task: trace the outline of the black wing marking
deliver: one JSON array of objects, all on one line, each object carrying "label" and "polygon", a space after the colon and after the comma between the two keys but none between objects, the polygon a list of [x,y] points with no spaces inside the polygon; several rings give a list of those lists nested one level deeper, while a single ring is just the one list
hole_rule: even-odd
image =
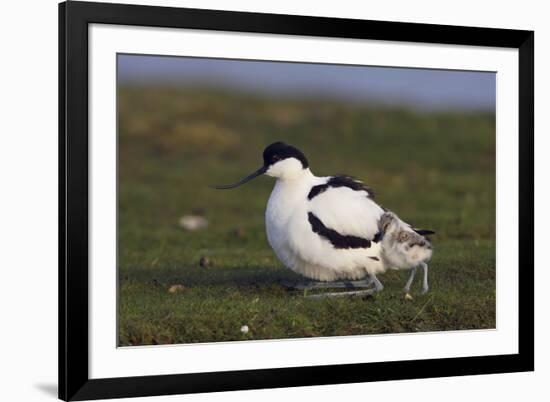
[{"label": "black wing marking", "polygon": [[417,229],[413,228],[413,229],[417,234],[425,236],[426,235],[432,235],[436,233],[435,231],[423,229]]},{"label": "black wing marking", "polygon": [[371,247],[371,241],[357,236],[349,235],[343,235],[332,229],[326,227],[320,219],[316,215],[311,212],[308,212],[308,219],[313,232],[326,239],[337,249],[344,249],[367,248]]},{"label": "black wing marking", "polygon": [[310,200],[327,190],[329,188],[347,187],[355,191],[365,191],[370,199],[374,199],[374,193],[372,189],[360,181],[353,178],[353,177],[342,175],[331,177],[325,184],[317,185],[312,187],[308,195],[308,199]]},{"label": "black wing marking", "polygon": [[329,186],[327,185],[329,184],[324,184],[320,185],[316,185],[312,187],[308,195],[308,200],[310,200],[327,190]]}]

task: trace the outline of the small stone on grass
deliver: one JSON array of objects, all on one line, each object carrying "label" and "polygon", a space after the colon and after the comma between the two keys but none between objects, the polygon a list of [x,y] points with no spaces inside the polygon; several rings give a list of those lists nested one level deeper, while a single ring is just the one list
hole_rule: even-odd
[{"label": "small stone on grass", "polygon": [[185,290],[185,288],[183,285],[179,284],[177,284],[170,286],[170,288],[168,290],[169,293],[177,293],[181,292]]},{"label": "small stone on grass", "polygon": [[244,228],[240,227],[237,228],[233,230],[233,234],[236,238],[241,239],[242,239],[245,237],[246,233]]},{"label": "small stone on grass", "polygon": [[180,218],[178,222],[179,226],[183,228],[188,231],[196,231],[204,229],[208,226],[208,220],[202,216],[196,215],[185,215]]}]

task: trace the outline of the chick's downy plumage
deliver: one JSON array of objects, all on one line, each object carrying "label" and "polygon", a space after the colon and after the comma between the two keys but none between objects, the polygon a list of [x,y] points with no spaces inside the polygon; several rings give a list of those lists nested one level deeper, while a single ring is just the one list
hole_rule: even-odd
[{"label": "chick's downy plumage", "polygon": [[[380,219],[378,223],[381,246],[381,256],[384,261],[384,265],[389,268],[398,269],[409,269],[420,265],[429,261],[432,255],[432,246],[430,240],[418,232],[408,224],[401,220],[397,215],[392,212],[385,212]],[[425,233],[430,231],[421,231]]]}]

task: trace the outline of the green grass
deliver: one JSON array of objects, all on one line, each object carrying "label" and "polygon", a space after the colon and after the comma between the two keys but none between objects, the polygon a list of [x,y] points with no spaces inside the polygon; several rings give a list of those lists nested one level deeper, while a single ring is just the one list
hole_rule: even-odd
[{"label": "green grass", "polygon": [[[272,99],[202,90],[176,90],[148,87],[119,88],[119,345],[134,345],[428,331],[495,328],[495,123],[493,114],[447,112],[429,113],[310,100]],[[232,182],[259,167],[264,146],[279,139],[294,144],[305,152],[316,175],[351,173],[374,188],[379,202],[416,226],[437,230],[433,238],[434,256],[430,265],[430,292],[419,296],[420,279],[413,286],[414,301],[405,301],[401,290],[409,273],[392,271],[380,276],[385,291],[369,299],[306,299],[301,292],[287,292],[277,282],[300,278],[277,262],[266,240],[263,215],[273,181],[262,177],[239,189],[221,192],[208,188],[207,184]],[[177,226],[180,216],[200,211],[210,222],[204,231],[188,232]],[[167,292],[174,283],[184,285],[183,292]],[[208,267],[198,264],[203,255],[210,260]],[[245,335],[239,331],[244,324],[251,330]]]}]

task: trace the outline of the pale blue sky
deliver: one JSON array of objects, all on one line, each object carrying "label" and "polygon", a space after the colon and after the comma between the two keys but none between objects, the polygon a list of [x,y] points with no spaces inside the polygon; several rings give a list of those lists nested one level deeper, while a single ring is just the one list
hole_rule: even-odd
[{"label": "pale blue sky", "polygon": [[196,87],[204,86],[263,94],[269,96],[324,97],[355,102],[369,102],[403,106],[426,110],[457,109],[495,111],[496,75],[490,72],[480,72],[338,65],[234,60],[159,56],[119,55],[118,64],[119,81],[124,84],[134,83],[142,85],[155,84]]}]

